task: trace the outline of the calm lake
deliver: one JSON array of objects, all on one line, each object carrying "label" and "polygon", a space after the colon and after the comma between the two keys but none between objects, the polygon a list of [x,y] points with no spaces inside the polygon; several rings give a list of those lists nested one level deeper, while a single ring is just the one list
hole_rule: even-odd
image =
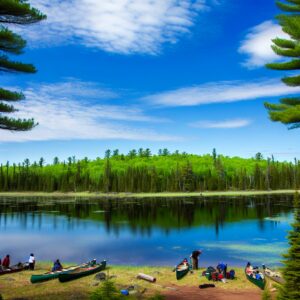
[{"label": "calm lake", "polygon": [[203,249],[200,266],[216,265],[220,260],[234,266],[244,266],[248,260],[258,265],[262,263],[270,265],[280,264],[281,255],[288,247],[286,236],[293,218],[292,196],[279,196],[199,198],[145,199],[109,199],[105,200],[89,199],[78,199],[12,198],[4,197],[0,198],[0,257],[10,253],[13,262],[28,260],[29,253],[33,252],[38,260],[48,261],[60,258],[62,262],[83,262],[94,258],[107,259],[110,264],[150,265],[175,265],[181,259],[189,256],[192,250]]}]

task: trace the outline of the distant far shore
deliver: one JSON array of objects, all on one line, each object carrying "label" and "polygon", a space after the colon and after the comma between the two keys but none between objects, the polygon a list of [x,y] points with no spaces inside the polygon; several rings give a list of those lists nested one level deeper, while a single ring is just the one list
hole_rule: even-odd
[{"label": "distant far shore", "polygon": [[33,197],[71,197],[94,198],[151,198],[160,197],[164,198],[181,197],[201,197],[224,196],[245,196],[268,195],[289,194],[293,194],[296,192],[300,192],[300,190],[279,190],[263,191],[252,190],[248,191],[216,191],[194,192],[177,192],[173,193],[171,192],[149,193],[114,193],[92,192],[52,192],[48,193],[44,192],[0,192],[0,197],[26,197],[24,196]]}]

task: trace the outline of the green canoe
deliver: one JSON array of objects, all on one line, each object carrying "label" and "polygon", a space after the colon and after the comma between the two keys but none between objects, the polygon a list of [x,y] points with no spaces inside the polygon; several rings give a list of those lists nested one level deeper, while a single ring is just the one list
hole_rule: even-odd
[{"label": "green canoe", "polygon": [[65,282],[80,278],[86,276],[93,274],[105,269],[106,265],[106,261],[102,261],[100,264],[96,264],[90,265],[84,267],[80,267],[69,272],[59,274],[58,278],[60,282]]},{"label": "green canoe", "polygon": [[263,274],[261,272],[260,274],[262,278],[263,279],[256,279],[256,278],[252,276],[247,274],[246,271],[246,267],[245,270],[245,274],[248,280],[257,286],[261,289],[264,290],[266,284],[266,280]]},{"label": "green canoe", "polygon": [[181,262],[181,263],[176,266],[176,279],[178,280],[182,278],[189,272],[190,268],[190,264],[188,263],[186,259]]},{"label": "green canoe", "polygon": [[83,265],[74,266],[67,268],[62,269],[61,271],[49,272],[43,274],[33,275],[31,277],[31,283],[37,283],[46,281],[58,278],[59,275],[67,273],[77,269],[78,268],[88,265],[89,264],[81,264]]}]

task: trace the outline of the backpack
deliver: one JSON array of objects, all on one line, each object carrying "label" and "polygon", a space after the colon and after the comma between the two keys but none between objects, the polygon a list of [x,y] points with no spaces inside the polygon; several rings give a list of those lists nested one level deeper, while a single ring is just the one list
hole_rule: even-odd
[{"label": "backpack", "polygon": [[236,278],[235,277],[235,271],[234,270],[230,270],[229,274],[229,278],[232,279]]},{"label": "backpack", "polygon": [[207,272],[211,272],[209,273],[216,272],[216,269],[214,267],[210,266],[209,266],[206,271]]}]

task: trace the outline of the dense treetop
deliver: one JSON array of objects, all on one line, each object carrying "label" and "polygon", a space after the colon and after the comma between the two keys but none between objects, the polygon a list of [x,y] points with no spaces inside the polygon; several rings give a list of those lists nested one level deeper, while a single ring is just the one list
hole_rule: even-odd
[{"label": "dense treetop", "polygon": [[106,150],[104,158],[98,158],[94,160],[84,159],[78,160],[74,157],[70,157],[64,162],[55,157],[52,164],[45,165],[45,161],[42,157],[38,162],[31,163],[27,158],[22,164],[8,164],[0,166],[0,191],[19,191],[23,190],[36,191],[87,191],[126,192],[201,191],[208,190],[239,190],[256,189],[260,190],[273,189],[288,189],[300,186],[300,163],[295,159],[294,163],[276,161],[273,157],[264,160],[260,152],[255,157],[248,159],[218,155],[214,150],[212,154],[198,155],[177,152],[171,153],[166,149],[160,150],[158,155],[151,155],[150,149],[139,149],[138,151],[132,150],[126,155],[120,154],[118,150]]}]

